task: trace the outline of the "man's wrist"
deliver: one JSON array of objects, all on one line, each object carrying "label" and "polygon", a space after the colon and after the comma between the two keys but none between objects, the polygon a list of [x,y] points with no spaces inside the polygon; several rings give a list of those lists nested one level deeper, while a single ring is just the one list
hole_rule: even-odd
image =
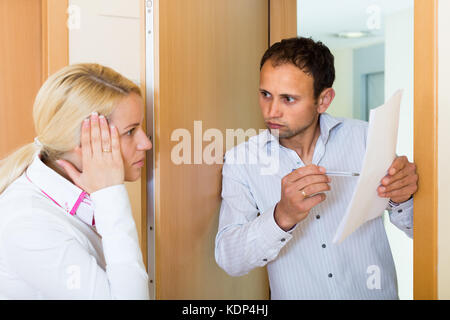
[{"label": "man's wrist", "polygon": [[396,207],[412,199],[413,197],[413,195],[411,195],[407,200],[400,202],[396,202],[391,199],[389,199],[389,205],[392,207]]},{"label": "man's wrist", "polygon": [[282,210],[279,206],[279,203],[277,203],[274,210],[274,219],[276,223],[282,230],[286,232],[292,229],[296,224],[288,221],[285,218],[286,216]]}]

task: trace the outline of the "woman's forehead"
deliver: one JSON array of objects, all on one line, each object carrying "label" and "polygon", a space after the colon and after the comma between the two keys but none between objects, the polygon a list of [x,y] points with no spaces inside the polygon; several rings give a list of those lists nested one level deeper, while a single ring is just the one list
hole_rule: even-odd
[{"label": "woman's forehead", "polygon": [[110,119],[114,124],[118,125],[122,125],[126,126],[133,123],[140,123],[143,119],[143,111],[144,111],[142,98],[138,95],[134,93],[131,93],[120,101],[112,113]]}]

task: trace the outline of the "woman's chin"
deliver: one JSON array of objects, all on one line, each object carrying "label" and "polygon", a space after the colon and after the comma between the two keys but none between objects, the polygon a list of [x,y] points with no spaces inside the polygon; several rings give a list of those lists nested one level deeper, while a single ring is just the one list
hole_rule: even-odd
[{"label": "woman's chin", "polygon": [[129,174],[126,174],[124,180],[127,182],[134,182],[138,180],[141,176],[141,171],[140,169],[138,170],[133,170],[133,172]]}]

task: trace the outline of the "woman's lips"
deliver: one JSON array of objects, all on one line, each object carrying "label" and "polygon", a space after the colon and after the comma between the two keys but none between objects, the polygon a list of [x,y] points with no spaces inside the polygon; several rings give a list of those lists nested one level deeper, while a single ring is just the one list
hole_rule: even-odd
[{"label": "woman's lips", "polygon": [[143,167],[144,165],[144,159],[141,160],[134,163],[132,164],[138,167]]}]

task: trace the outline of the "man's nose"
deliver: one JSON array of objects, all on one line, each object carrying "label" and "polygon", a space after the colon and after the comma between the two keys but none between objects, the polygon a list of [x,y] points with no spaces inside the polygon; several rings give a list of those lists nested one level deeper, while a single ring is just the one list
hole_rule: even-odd
[{"label": "man's nose", "polygon": [[271,118],[276,118],[281,117],[282,113],[281,114],[281,110],[277,101],[273,100],[270,104],[269,107],[269,111],[268,116]]}]

